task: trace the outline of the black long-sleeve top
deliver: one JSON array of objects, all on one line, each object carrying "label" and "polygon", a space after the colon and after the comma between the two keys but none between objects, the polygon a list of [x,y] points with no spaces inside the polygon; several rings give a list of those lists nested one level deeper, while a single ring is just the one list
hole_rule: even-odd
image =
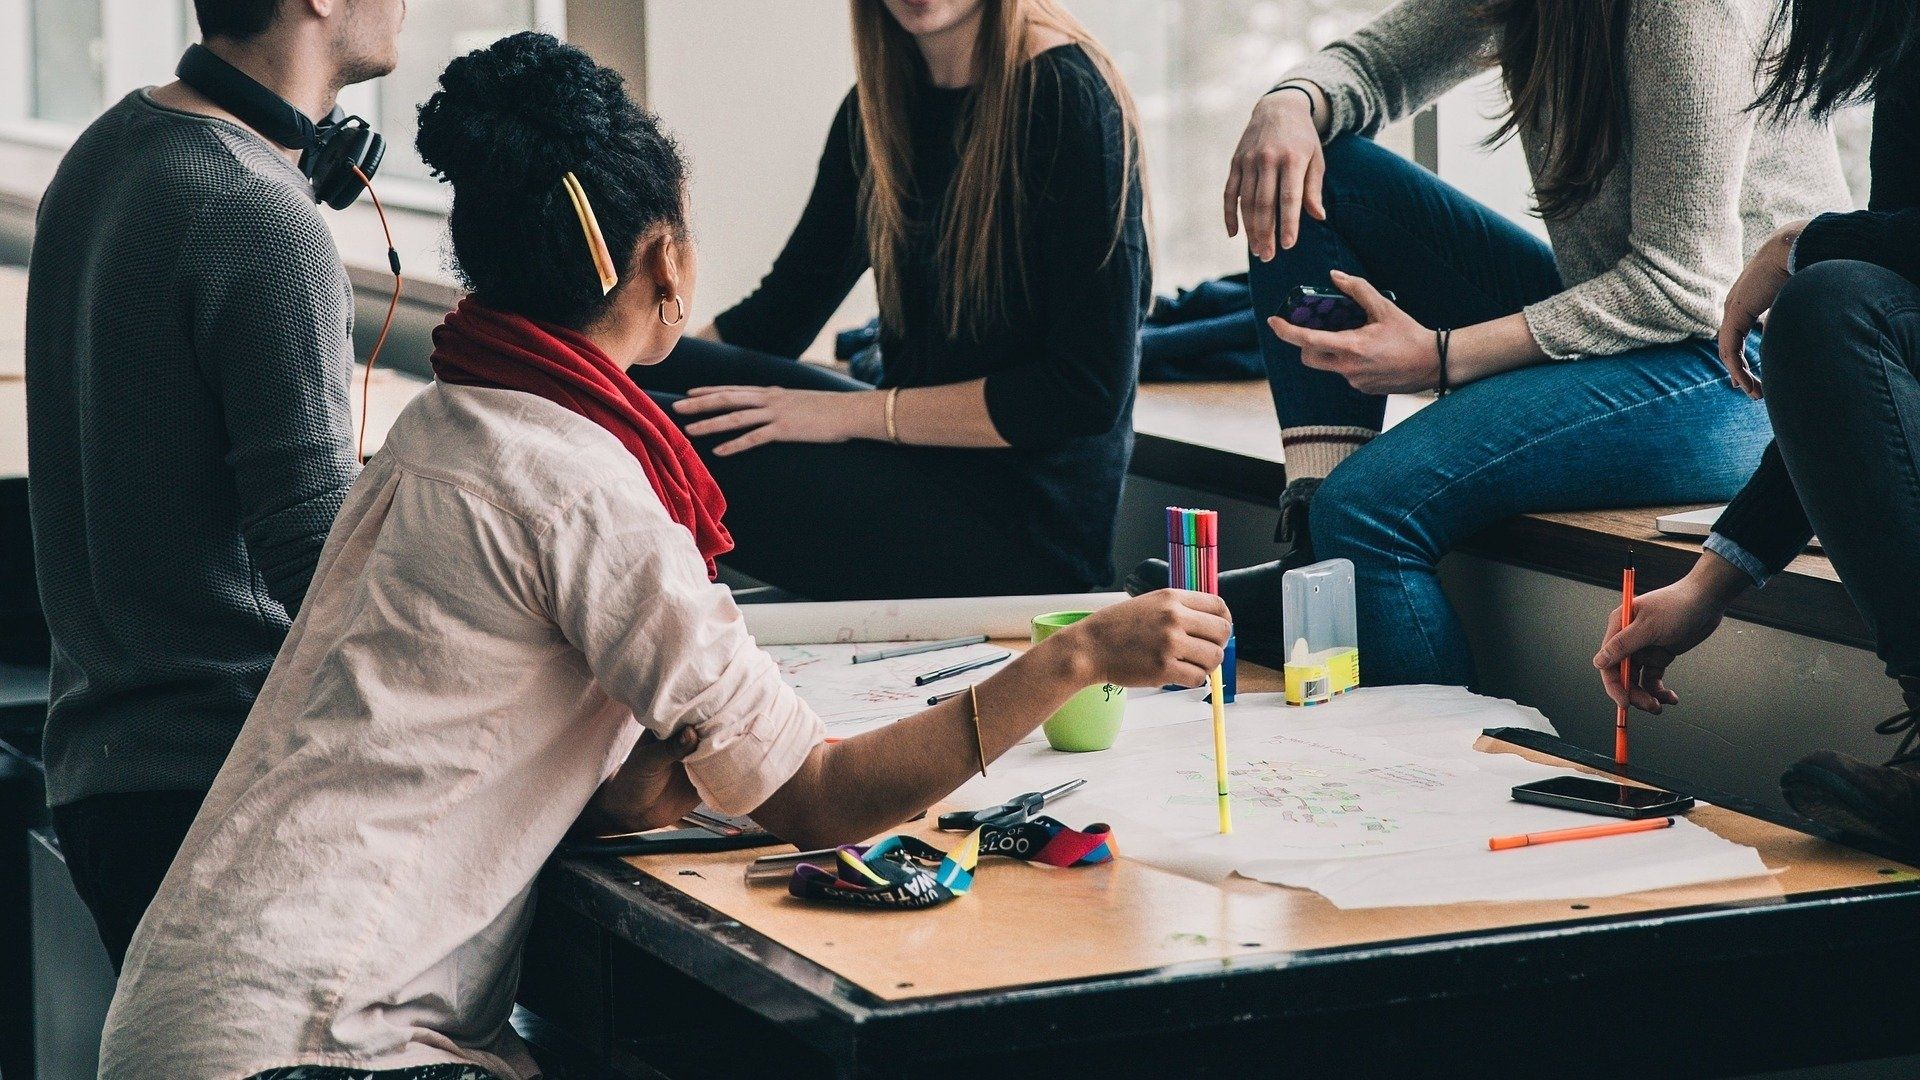
[{"label": "black long-sleeve top", "polygon": [[[1113,523],[1131,447],[1139,326],[1152,296],[1139,185],[1128,181],[1120,107],[1110,88],[1079,45],[1065,45],[1037,55],[1026,145],[1019,166],[1027,200],[1021,265],[1025,287],[1012,289],[1006,319],[989,332],[953,337],[941,303],[937,218],[959,164],[958,139],[972,96],[970,90],[936,88],[922,70],[909,102],[916,198],[908,206],[911,238],[900,262],[902,319],[881,329],[882,387],[924,387],[984,379],[989,418],[1010,449],[920,449],[950,477],[954,494],[1001,518],[1086,589],[1110,584]],[[723,341],[779,355],[796,356],[810,344],[870,264],[860,198],[864,148],[856,96],[850,93],[832,124],[811,197],[790,239],[755,292],[716,319]],[[1126,210],[1117,245],[1114,234],[1123,198]]]},{"label": "black long-sleeve top", "polygon": [[[1875,88],[1874,127],[1870,152],[1871,190],[1868,210],[1822,214],[1806,226],[1794,248],[1793,269],[1797,271],[1826,260],[1853,260],[1875,263],[1920,284],[1920,110],[1920,63],[1909,61],[1904,67],[1883,72]],[[1776,443],[1767,447],[1757,472],[1721,516],[1706,546],[1761,581],[1784,568],[1806,545],[1814,531],[1801,504]]]}]

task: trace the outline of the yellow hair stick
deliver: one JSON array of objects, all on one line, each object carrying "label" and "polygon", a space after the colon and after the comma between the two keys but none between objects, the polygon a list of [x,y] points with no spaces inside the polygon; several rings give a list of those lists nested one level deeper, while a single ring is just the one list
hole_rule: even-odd
[{"label": "yellow hair stick", "polygon": [[584,188],[573,172],[569,171],[562,176],[562,184],[570,199],[580,224],[604,295],[611,292],[619,280],[617,268]]}]

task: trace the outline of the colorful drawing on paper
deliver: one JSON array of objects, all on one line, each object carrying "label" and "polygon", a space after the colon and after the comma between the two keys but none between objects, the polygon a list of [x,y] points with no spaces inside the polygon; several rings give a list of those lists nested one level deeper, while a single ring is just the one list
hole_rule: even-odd
[{"label": "colorful drawing on paper", "polygon": [[914,685],[915,676],[1003,650],[988,643],[856,665],[850,662],[854,653],[885,649],[888,643],[773,646],[764,649],[779,666],[783,678],[820,717],[833,737],[845,737],[897,721],[927,708],[927,698],[981,682],[1005,665],[992,665],[923,687]]}]

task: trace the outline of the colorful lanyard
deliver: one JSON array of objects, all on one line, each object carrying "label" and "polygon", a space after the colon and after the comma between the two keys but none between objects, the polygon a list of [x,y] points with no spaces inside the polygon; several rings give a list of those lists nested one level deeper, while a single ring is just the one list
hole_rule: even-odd
[{"label": "colorful lanyard", "polygon": [[968,892],[979,856],[997,855],[1059,867],[1094,865],[1111,860],[1114,854],[1109,826],[1092,824],[1085,830],[1075,830],[1050,817],[1039,817],[1015,823],[977,828],[950,852],[943,852],[918,837],[897,834],[867,847],[852,846],[839,848],[833,870],[806,863],[796,866],[788,887],[791,896],[857,906],[914,909],[935,906]]}]

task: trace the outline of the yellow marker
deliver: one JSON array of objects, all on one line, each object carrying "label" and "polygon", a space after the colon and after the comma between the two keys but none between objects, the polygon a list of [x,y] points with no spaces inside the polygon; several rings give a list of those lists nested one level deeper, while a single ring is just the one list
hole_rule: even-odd
[{"label": "yellow marker", "polygon": [[1210,673],[1209,680],[1212,708],[1214,747],[1216,762],[1217,787],[1219,818],[1219,832],[1224,835],[1232,832],[1225,724],[1223,679],[1221,669],[1217,668]]}]

